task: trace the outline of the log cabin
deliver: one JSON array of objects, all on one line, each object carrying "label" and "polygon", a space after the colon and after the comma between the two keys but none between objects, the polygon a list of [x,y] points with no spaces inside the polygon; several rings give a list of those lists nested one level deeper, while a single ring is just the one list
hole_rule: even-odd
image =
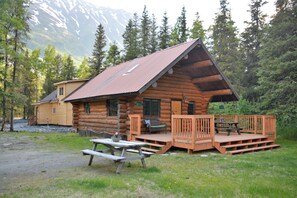
[{"label": "log cabin", "polygon": [[[233,101],[238,100],[238,96],[232,87],[200,40],[194,40],[189,42],[184,43],[156,52],[150,55],[132,60],[109,68],[88,82],[78,90],[74,92],[65,99],[66,102],[71,102],[73,106],[73,126],[79,130],[89,130],[113,134],[115,132],[119,132],[124,135],[128,134],[130,129],[129,122],[129,114],[140,114],[142,119],[156,119],[167,125],[167,132],[171,131],[171,114],[192,115],[198,115],[207,114],[208,106],[209,102],[216,101]],[[142,127],[144,131],[144,125]]]},{"label": "log cabin", "polygon": [[[188,149],[189,152],[215,148],[225,153],[223,146],[231,141],[221,143],[215,142],[214,127],[214,115],[207,115],[209,102],[218,102],[237,101],[239,97],[210,54],[201,40],[198,39],[176,45],[149,55],[129,61],[110,67],[86,83],[80,88],[65,98],[65,102],[70,102],[73,106],[73,125],[81,135],[96,134],[107,134],[111,135],[118,132],[129,140],[144,141],[151,146],[146,150],[158,153],[164,153],[172,146]],[[167,127],[160,130],[154,140],[145,124],[147,120],[155,120]],[[259,127],[252,132],[258,133]],[[155,147],[163,147],[157,151]],[[257,137],[263,141],[263,137]],[[255,121],[260,120],[255,117]],[[247,132],[251,132],[250,127]],[[164,133],[164,137],[159,135]]]},{"label": "log cabin", "polygon": [[34,108],[34,123],[40,125],[50,124],[53,125],[72,126],[72,103],[66,103],[62,100],[87,81],[88,80],[69,80],[55,83],[56,89],[54,91],[38,102],[33,104]]}]

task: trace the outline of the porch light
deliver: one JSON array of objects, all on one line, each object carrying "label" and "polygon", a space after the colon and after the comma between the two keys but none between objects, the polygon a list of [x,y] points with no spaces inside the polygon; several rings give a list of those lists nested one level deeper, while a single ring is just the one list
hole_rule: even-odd
[{"label": "porch light", "polygon": [[154,82],[152,85],[153,88],[156,88],[157,86],[157,82]]},{"label": "porch light", "polygon": [[182,58],[185,60],[189,59],[188,58],[188,54],[187,54]]}]

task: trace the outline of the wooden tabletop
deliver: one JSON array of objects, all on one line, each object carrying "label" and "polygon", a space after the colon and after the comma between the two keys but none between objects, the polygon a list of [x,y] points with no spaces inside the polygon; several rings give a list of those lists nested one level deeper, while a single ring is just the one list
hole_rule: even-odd
[{"label": "wooden tabletop", "polygon": [[109,145],[117,147],[127,148],[140,147],[145,146],[146,144],[141,142],[137,142],[121,140],[119,142],[115,142],[111,140],[113,139],[107,138],[103,139],[91,139],[90,141],[94,143],[100,144]]}]

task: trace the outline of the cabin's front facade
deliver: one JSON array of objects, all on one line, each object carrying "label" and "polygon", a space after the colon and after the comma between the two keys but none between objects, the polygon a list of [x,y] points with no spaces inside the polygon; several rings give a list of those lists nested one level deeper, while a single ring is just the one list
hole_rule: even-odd
[{"label": "cabin's front facade", "polygon": [[[117,132],[131,140],[135,140],[139,136],[148,133],[144,123],[144,119],[155,119],[167,125],[166,129],[159,132],[173,137],[174,131],[183,127],[172,127],[175,116],[184,116],[205,115],[208,123],[208,129],[210,129],[210,122],[214,123],[214,117],[207,116],[208,106],[210,102],[226,101],[235,101],[239,99],[237,95],[226,78],[219,69],[214,61],[200,40],[194,40],[155,53],[142,58],[138,58],[128,62],[109,68],[91,80],[75,92],[66,98],[65,101],[71,102],[73,106],[73,125],[79,132],[84,133],[92,132],[96,133],[113,134]],[[202,146],[191,151],[205,149],[214,148],[213,139]],[[214,126],[213,129],[207,133],[214,136]],[[173,145],[171,140],[171,145],[165,146],[168,148]],[[194,129],[188,128],[187,131]],[[184,122],[180,120],[179,123]]]},{"label": "cabin's front facade", "polygon": [[[141,114],[143,119],[151,117],[167,124],[167,132],[171,131],[171,114],[184,115],[198,115],[207,114],[208,104],[212,101],[233,101],[238,99],[237,95],[231,87],[227,80],[219,70],[203,45],[198,39],[190,42],[184,43],[155,53],[151,55],[133,60],[108,69],[90,81],[76,92],[65,99],[73,104],[73,125],[80,131],[89,131],[103,132],[112,134],[117,131],[124,135],[128,135],[130,130],[129,119],[129,115],[134,114]],[[143,124],[141,129],[145,130]]]},{"label": "cabin's front facade", "polygon": [[87,81],[85,80],[71,80],[67,81],[64,81],[53,84],[56,86],[56,90],[38,102],[33,104],[35,109],[34,112],[35,124],[42,125],[51,124],[53,125],[72,126],[73,121],[72,103],[66,103],[62,100],[70,94],[84,83]]}]

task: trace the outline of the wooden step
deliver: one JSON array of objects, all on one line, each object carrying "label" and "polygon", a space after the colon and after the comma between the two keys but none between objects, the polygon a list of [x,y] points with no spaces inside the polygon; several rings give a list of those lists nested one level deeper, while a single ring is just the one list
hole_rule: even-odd
[{"label": "wooden step", "polygon": [[262,144],[273,143],[273,142],[272,140],[268,140],[266,141],[250,142],[249,143],[233,144],[222,146],[220,146],[227,149],[231,148],[240,147],[253,145]]},{"label": "wooden step", "polygon": [[272,144],[274,145],[270,145],[258,147],[249,148],[245,149],[241,149],[232,151],[228,151],[227,154],[231,154],[230,155],[243,153],[256,151],[270,149],[277,148],[281,146],[277,144]]}]

